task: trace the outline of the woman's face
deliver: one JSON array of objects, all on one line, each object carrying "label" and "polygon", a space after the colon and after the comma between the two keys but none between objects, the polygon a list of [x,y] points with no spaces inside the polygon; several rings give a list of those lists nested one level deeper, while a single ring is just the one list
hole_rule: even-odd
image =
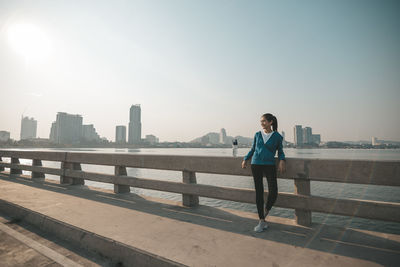
[{"label": "woman's face", "polygon": [[272,121],[269,121],[267,120],[262,116],[260,120],[261,127],[264,129],[269,129],[267,128],[271,127],[272,123]]}]

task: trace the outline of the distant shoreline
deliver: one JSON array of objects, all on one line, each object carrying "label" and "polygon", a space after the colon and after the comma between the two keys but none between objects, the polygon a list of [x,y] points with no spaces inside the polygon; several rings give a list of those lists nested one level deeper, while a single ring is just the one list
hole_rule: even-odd
[{"label": "distant shoreline", "polygon": [[[194,145],[178,143],[168,143],[170,144],[159,145],[153,146],[147,145],[129,145],[121,146],[113,144],[107,145],[54,145],[42,146],[38,145],[34,146],[30,145],[0,145],[0,149],[13,149],[11,148],[20,149],[28,149],[30,148],[35,149],[39,148],[48,149],[66,149],[70,148],[91,149],[91,148],[100,149],[112,148],[119,149],[127,149],[150,148],[225,148],[232,149],[232,146],[216,145],[211,145],[207,146],[201,145]],[[400,146],[393,145],[387,146],[358,145],[347,145],[345,146],[313,146],[307,147],[308,146],[299,147],[289,146],[283,148],[285,149],[289,148],[300,149],[362,149],[400,149]],[[245,148],[250,149],[252,146],[238,146],[238,148]]]}]

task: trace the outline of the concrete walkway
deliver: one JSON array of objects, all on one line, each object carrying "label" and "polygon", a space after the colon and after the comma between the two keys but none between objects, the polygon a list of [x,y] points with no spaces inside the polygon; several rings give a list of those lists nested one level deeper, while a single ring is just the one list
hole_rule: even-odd
[{"label": "concrete walkway", "polygon": [[353,266],[397,266],[400,261],[400,236],[355,229],[346,229],[313,223],[311,228],[296,226],[292,220],[269,216],[269,229],[261,233],[254,233],[253,229],[258,220],[257,214],[227,209],[202,206],[192,208],[184,207],[178,202],[129,193],[117,195],[110,191],[81,186],[61,185],[51,180],[35,181],[25,177],[10,177],[5,174],[0,174],[0,199],[17,204],[26,208],[97,234],[189,266]]},{"label": "concrete walkway", "polygon": [[17,222],[0,214],[0,266],[50,266],[55,267],[59,266],[72,267],[81,267],[85,266],[89,267],[110,266],[114,266],[106,259],[102,258],[95,254],[88,254],[81,250],[76,250],[66,242],[55,237],[39,231],[24,222]]}]

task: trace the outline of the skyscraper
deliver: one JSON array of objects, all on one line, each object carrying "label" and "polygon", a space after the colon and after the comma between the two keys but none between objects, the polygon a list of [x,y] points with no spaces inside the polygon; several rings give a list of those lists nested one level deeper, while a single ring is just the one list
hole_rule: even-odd
[{"label": "skyscraper", "polygon": [[141,142],[141,109],[140,105],[141,104],[131,105],[130,112],[129,130],[128,137],[128,143],[131,144],[137,144]]},{"label": "skyscraper", "polygon": [[372,146],[379,145],[379,143],[377,137],[373,137],[372,136],[371,141]]},{"label": "skyscraper", "polygon": [[302,125],[295,125],[294,128],[294,142],[296,146],[304,144],[303,143],[303,132]]},{"label": "skyscraper", "polygon": [[52,123],[50,134],[50,140],[56,143],[63,144],[70,144],[77,143],[81,141],[82,133],[82,127],[83,129],[82,122],[83,120],[81,115],[74,115],[63,112],[58,112],[57,114],[56,121]]},{"label": "skyscraper", "polygon": [[51,126],[50,135],[49,137],[50,141],[51,141],[55,143],[56,143],[57,137],[57,123],[55,122],[53,122]]},{"label": "skyscraper", "polygon": [[20,139],[22,140],[27,139],[36,138],[37,128],[37,121],[32,118],[22,116],[21,122],[21,126]]},{"label": "skyscraper", "polygon": [[310,127],[307,127],[303,128],[303,143],[312,143],[312,128]]},{"label": "skyscraper", "polygon": [[118,143],[122,143],[122,144],[126,143],[126,126],[120,125],[121,126],[116,126],[116,131],[115,142]]},{"label": "skyscraper", "polygon": [[219,143],[225,144],[226,142],[227,136],[226,131],[223,127],[220,131],[219,139]]}]

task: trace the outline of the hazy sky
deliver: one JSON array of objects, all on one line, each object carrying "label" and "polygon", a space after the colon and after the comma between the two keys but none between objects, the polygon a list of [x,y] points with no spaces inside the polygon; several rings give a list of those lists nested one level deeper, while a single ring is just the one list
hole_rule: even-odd
[{"label": "hazy sky", "polygon": [[114,1],[14,1],[0,0],[0,130],[10,131],[12,138],[19,139],[21,114],[38,119],[38,136],[48,138],[51,125],[59,111],[83,115],[84,124],[94,124],[99,135],[114,140],[115,125],[128,125],[130,105],[140,103],[142,111],[142,137],[152,133],[162,141],[189,141],[210,132],[218,132],[224,127],[230,136],[240,135],[250,137],[260,128],[260,115],[269,112],[278,117],[278,131],[286,131],[286,140],[293,141],[293,128],[295,124],[312,127],[314,133],[320,133],[322,141],[370,140],[372,135],[382,139],[400,141],[400,1],[369,0],[261,1],[182,1]]}]

